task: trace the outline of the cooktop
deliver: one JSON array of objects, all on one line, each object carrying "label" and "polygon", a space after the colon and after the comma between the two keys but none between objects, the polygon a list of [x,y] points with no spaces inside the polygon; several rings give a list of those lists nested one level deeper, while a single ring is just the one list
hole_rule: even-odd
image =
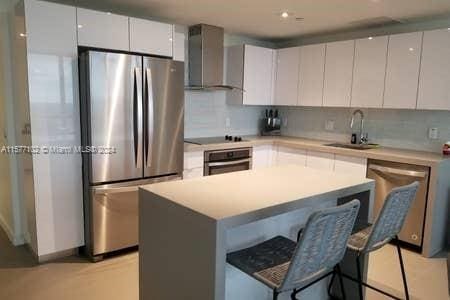
[{"label": "cooktop", "polygon": [[193,144],[202,145],[212,144],[227,143],[241,142],[245,141],[247,141],[242,139],[242,137],[238,136],[225,135],[227,136],[217,137],[211,137],[199,138],[185,139],[185,142]]}]

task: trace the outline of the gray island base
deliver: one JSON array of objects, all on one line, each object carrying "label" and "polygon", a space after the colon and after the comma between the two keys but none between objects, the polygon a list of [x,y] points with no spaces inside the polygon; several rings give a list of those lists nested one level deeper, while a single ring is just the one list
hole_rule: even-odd
[{"label": "gray island base", "polygon": [[[140,212],[139,237],[139,276],[140,300],[210,300],[271,299],[271,291],[263,285],[226,264],[226,253],[247,247],[280,234],[295,240],[298,231],[306,221],[312,211],[356,198],[361,201],[361,208],[357,222],[364,223],[372,219],[374,181],[350,175],[346,176],[294,165],[230,173],[180,181],[155,184],[141,187],[139,197]],[[327,278],[297,295],[302,299],[327,299]],[[355,269],[352,253],[347,253],[342,266],[345,273],[354,275]],[[345,284],[348,297],[356,294],[356,286],[346,279]],[[278,299],[289,299],[289,293],[283,295]]]}]

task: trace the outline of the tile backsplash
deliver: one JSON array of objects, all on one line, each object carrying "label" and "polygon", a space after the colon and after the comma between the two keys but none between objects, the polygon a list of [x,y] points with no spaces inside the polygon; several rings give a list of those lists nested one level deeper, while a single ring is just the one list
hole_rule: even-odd
[{"label": "tile backsplash", "polygon": [[[437,152],[441,151],[443,143],[450,141],[450,111],[431,111],[380,109],[362,109],[365,115],[365,130],[369,135],[369,142],[377,143],[387,147]],[[195,137],[220,136],[227,134],[236,135],[252,135],[259,134],[259,124],[266,106],[245,106],[228,104],[226,100],[226,93],[222,91],[208,92],[200,92],[186,91],[185,138]],[[287,125],[282,127],[282,135],[319,139],[342,142],[349,142],[352,131],[350,127],[351,114],[355,110],[350,108],[298,107],[278,107],[282,118],[287,120]],[[428,132],[430,128],[438,128],[438,139],[428,139]],[[327,121],[332,121],[334,125],[334,130],[327,130],[325,126]],[[359,131],[359,116],[355,118],[354,133]],[[227,119],[229,119],[229,125],[227,128]]]},{"label": "tile backsplash", "polygon": [[[450,111],[429,111],[407,110],[381,109],[363,109],[365,116],[365,130],[369,135],[369,142],[378,143],[384,146],[417,150],[440,152],[444,142],[450,141]],[[342,142],[349,142],[352,131],[350,125],[351,116],[354,109],[347,108],[301,107],[284,107],[280,108],[282,117],[287,119],[287,124],[282,129],[282,135],[330,140]],[[428,138],[428,132],[429,128],[438,128],[438,139],[433,140]],[[334,121],[334,130],[326,130],[325,125],[327,121]],[[354,130],[356,133],[359,129],[359,117],[357,116],[355,120]]]},{"label": "tile backsplash", "polygon": [[[259,121],[261,118],[265,107],[259,106],[251,106],[233,105],[226,103],[226,91],[217,91],[211,92],[185,91],[185,138],[215,136],[223,136],[227,134],[236,135],[254,135],[259,133]],[[227,126],[227,119],[229,119],[229,126]]]}]

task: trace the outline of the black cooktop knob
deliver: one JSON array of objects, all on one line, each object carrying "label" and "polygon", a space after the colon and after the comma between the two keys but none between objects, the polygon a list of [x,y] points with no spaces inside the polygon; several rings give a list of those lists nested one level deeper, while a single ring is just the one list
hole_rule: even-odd
[{"label": "black cooktop knob", "polygon": [[239,137],[236,139],[240,142],[243,140],[241,139],[243,138]]}]

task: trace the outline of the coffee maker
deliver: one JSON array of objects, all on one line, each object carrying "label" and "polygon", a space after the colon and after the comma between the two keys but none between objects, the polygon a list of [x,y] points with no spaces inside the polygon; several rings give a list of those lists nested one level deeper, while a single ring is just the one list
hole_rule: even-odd
[{"label": "coffee maker", "polygon": [[261,135],[266,136],[280,135],[281,133],[281,118],[279,117],[278,110],[273,111],[272,109],[268,110],[267,108],[265,111],[265,116],[262,120],[261,125]]}]

